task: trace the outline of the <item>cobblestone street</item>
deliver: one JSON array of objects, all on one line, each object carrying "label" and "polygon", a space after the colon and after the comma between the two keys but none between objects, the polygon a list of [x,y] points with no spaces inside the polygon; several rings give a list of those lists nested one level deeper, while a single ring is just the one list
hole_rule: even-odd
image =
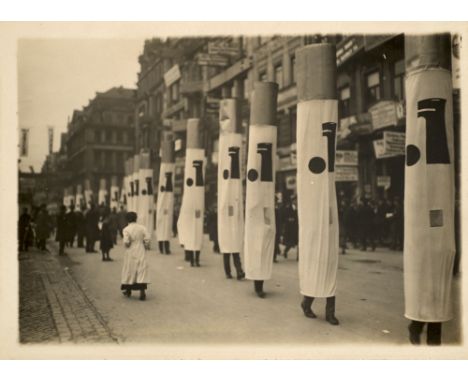
[{"label": "cobblestone street", "polygon": [[20,343],[56,343],[71,342],[75,343],[88,342],[116,342],[105,322],[80,287],[68,273],[70,261],[67,257],[57,258],[53,247],[51,254],[32,249],[28,252],[21,252],[19,256],[20,276]]}]

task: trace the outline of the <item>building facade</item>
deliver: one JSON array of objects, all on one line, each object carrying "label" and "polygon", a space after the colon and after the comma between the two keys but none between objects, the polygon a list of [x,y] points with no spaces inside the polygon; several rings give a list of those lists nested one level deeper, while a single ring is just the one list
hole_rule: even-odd
[{"label": "building facade", "polygon": [[78,184],[84,185],[85,180],[89,180],[94,193],[97,194],[100,179],[106,179],[108,189],[110,186],[112,177],[117,177],[118,184],[121,185],[124,174],[124,163],[126,159],[133,155],[135,142],[134,112],[135,108],[135,90],[119,87],[114,87],[105,92],[97,92],[94,99],[90,100],[89,104],[81,110],[75,110],[68,124],[67,137],[65,142],[67,157],[67,170],[74,175],[68,185],[75,189]]}]

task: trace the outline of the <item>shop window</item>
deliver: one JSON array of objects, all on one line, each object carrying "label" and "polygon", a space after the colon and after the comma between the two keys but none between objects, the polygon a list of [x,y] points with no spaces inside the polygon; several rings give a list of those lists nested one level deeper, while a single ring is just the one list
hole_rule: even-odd
[{"label": "shop window", "polygon": [[283,79],[283,66],[280,64],[275,66],[274,71],[275,79],[274,79],[277,84],[279,89],[282,89],[284,84]]},{"label": "shop window", "polygon": [[340,89],[339,90],[339,95],[338,93],[339,99],[338,107],[339,109],[339,118],[344,118],[350,116],[350,86],[346,86]]},{"label": "shop window", "polygon": [[394,97],[398,100],[403,100],[405,97],[405,89],[404,82],[405,70],[405,66],[404,59],[401,60],[396,62],[395,61],[394,67],[393,90]]},{"label": "shop window", "polygon": [[381,94],[380,75],[379,71],[375,71],[368,74],[367,73],[366,80],[367,89],[366,93],[367,105],[369,106],[378,101],[381,99]]}]

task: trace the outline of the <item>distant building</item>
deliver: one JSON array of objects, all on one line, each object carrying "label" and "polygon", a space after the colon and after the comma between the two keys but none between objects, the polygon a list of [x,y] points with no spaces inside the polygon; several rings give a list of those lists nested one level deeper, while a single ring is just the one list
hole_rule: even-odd
[{"label": "distant building", "polygon": [[135,107],[135,90],[121,87],[114,87],[105,92],[97,92],[95,98],[91,100],[88,105],[81,110],[75,110],[69,123],[66,138],[65,148],[67,157],[66,169],[73,175],[68,186],[73,186],[75,190],[78,184],[84,185],[85,180],[89,178],[94,192],[97,193],[99,185],[99,179],[105,178],[109,188],[112,176],[117,176],[120,185],[124,175],[124,161],[133,154],[135,141],[134,113]]}]

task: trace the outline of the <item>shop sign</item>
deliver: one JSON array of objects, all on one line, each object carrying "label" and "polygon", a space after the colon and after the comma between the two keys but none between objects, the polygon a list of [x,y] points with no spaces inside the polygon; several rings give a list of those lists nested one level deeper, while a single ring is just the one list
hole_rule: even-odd
[{"label": "shop sign", "polygon": [[208,53],[211,55],[226,55],[235,56],[239,54],[240,48],[238,44],[229,43],[225,42],[209,42],[208,45]]},{"label": "shop sign", "polygon": [[355,150],[336,150],[335,163],[336,166],[357,166],[358,164],[358,152]]},{"label": "shop sign", "polygon": [[228,64],[228,59],[224,56],[212,54],[204,53],[199,53],[197,56],[197,62],[199,65],[214,66],[227,66]]},{"label": "shop sign", "polygon": [[394,38],[397,35],[393,34],[387,34],[383,35],[364,35],[364,46],[366,51],[372,50],[373,49],[378,46],[381,45],[389,40]]},{"label": "shop sign", "polygon": [[353,182],[358,181],[358,168],[355,166],[336,166],[335,169],[335,182]]},{"label": "shop sign", "polygon": [[460,53],[462,38],[460,34],[453,34],[452,37],[452,42],[451,46],[452,50],[452,81],[454,89],[460,89]]},{"label": "shop sign", "polygon": [[338,66],[343,63],[359,51],[364,47],[363,36],[351,36],[343,41],[343,42],[338,44],[336,54],[336,60]]},{"label": "shop sign", "polygon": [[181,74],[180,72],[179,65],[176,64],[164,74],[164,81],[167,88],[181,78]]},{"label": "shop sign", "polygon": [[369,122],[365,122],[356,124],[350,126],[350,129],[353,134],[360,135],[365,135],[369,134],[373,132],[372,124]]},{"label": "shop sign", "polygon": [[399,119],[403,119],[404,115],[403,105],[399,102],[391,101],[381,101],[370,108],[369,111],[371,117],[373,129],[376,130],[384,127],[395,126],[397,125]]},{"label": "shop sign", "polygon": [[337,137],[339,139],[343,139],[345,138],[351,133],[350,126],[357,123],[357,119],[355,115],[354,115],[352,116],[351,116],[340,119],[339,127]]},{"label": "shop sign", "polygon": [[284,171],[293,170],[297,167],[291,163],[291,159],[290,156],[280,157],[277,154],[277,165],[278,171]]},{"label": "shop sign", "polygon": [[388,190],[390,188],[391,184],[391,177],[389,176],[377,176],[377,185],[378,187],[382,187],[386,190]]},{"label": "shop sign", "polygon": [[397,156],[405,155],[405,133],[385,131],[384,134],[383,139],[374,140],[373,142],[375,154],[377,159],[379,159]]},{"label": "shop sign", "polygon": [[176,139],[175,142],[175,151],[178,151],[182,149],[182,140],[180,139]]}]

